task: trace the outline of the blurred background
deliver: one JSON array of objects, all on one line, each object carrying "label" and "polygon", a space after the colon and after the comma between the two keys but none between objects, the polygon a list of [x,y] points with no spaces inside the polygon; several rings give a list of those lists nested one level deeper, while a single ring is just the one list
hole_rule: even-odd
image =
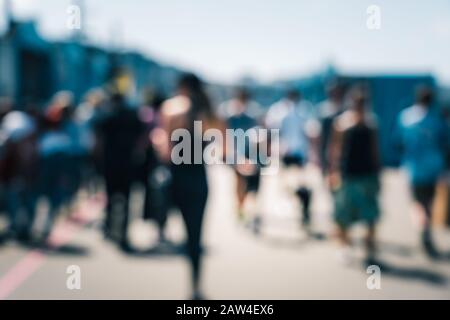
[{"label": "blurred background", "polygon": [[[446,1],[345,1],[236,1],[124,1],[0,0],[0,171],[1,175],[0,198],[0,299],[183,299],[190,296],[189,267],[184,257],[190,253],[182,218],[167,198],[170,171],[157,159],[152,132],[161,125],[159,118],[163,101],[179,93],[179,78],[192,71],[201,78],[214,110],[232,128],[230,112],[244,106],[240,116],[255,106],[255,114],[245,114],[258,126],[271,127],[268,111],[290,99],[289,92],[298,92],[294,102],[304,112],[309,123],[319,123],[323,130],[308,135],[308,151],[302,150],[302,164],[292,168],[287,161],[278,174],[259,177],[256,189],[240,169],[223,165],[207,167],[209,190],[200,250],[204,258],[202,285],[205,297],[213,299],[416,299],[450,299],[450,195],[449,191],[450,83],[450,3]],[[353,103],[352,93],[355,87],[363,88],[367,107],[376,115],[380,185],[378,198],[380,215],[376,240],[382,275],[381,290],[369,290],[366,280],[370,276],[362,266],[366,250],[364,223],[352,231],[352,258],[342,262],[335,220],[335,193],[329,183],[322,147],[325,134],[324,102],[342,105],[336,117]],[[407,121],[401,115],[406,108],[424,105],[433,110],[433,116]],[[82,290],[67,289],[67,266],[80,266]],[[415,183],[415,172],[430,172],[431,181]],[[111,201],[118,193],[125,199],[125,209],[118,209]],[[416,187],[425,185],[433,190],[426,202]],[[282,122],[279,126],[287,142],[292,137]],[[239,187],[243,175],[246,193],[242,197]],[[428,244],[429,230],[433,230],[433,250]],[[425,216],[414,214],[418,204]],[[301,131],[306,122],[294,122]],[[429,102],[423,88],[434,98]],[[363,157],[354,156],[356,162],[364,162]],[[305,224],[305,210],[311,216]]]}]

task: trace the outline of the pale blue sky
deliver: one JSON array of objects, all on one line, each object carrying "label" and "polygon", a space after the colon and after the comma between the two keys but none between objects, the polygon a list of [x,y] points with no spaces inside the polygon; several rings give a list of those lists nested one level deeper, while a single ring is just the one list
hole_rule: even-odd
[{"label": "pale blue sky", "polygon": [[[347,0],[343,1],[329,0],[304,1],[300,0],[134,0],[121,1],[100,0],[85,0],[87,12],[84,28],[89,37],[97,42],[107,44],[118,40],[125,47],[138,49],[164,61],[196,70],[213,80],[232,81],[248,74],[266,80],[309,74],[331,62],[340,70],[347,72],[432,72],[445,84],[450,85],[450,0]],[[66,9],[71,0],[12,0],[15,13],[21,17],[37,17],[41,32],[49,37],[62,37],[68,34],[65,24],[67,16]],[[372,4],[379,5],[382,11],[382,30],[371,31],[366,28],[366,8]]]}]

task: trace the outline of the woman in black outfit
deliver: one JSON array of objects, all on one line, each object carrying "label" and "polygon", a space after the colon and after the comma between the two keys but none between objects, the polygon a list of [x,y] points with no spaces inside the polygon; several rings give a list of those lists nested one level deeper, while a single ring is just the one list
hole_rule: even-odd
[{"label": "woman in black outfit", "polygon": [[[154,142],[160,155],[165,162],[170,164],[170,170],[172,175],[171,192],[172,202],[181,212],[187,234],[187,248],[192,270],[192,279],[193,299],[201,299],[200,286],[201,256],[201,236],[204,212],[208,195],[208,187],[205,164],[202,157],[201,163],[194,164],[194,145],[198,139],[202,139],[202,132],[194,132],[194,121],[201,121],[203,129],[224,127],[217,119],[213,112],[211,104],[198,77],[192,74],[186,74],[181,77],[178,87],[178,95],[168,100],[163,104],[161,112],[162,118],[162,128]],[[175,164],[170,155],[174,144],[171,140],[172,133],[178,129],[186,129],[190,132],[191,160],[180,164]]]}]

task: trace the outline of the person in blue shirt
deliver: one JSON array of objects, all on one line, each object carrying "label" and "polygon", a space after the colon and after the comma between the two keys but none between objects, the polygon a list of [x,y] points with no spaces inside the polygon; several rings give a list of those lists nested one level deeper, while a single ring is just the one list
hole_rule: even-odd
[{"label": "person in blue shirt", "polygon": [[[286,168],[292,168],[303,169],[309,161],[310,140],[311,140],[314,122],[312,121],[311,112],[312,107],[310,103],[303,99],[301,92],[295,89],[291,89],[286,92],[286,97],[271,106],[266,116],[266,124],[269,129],[280,129],[280,143],[279,147],[283,162]],[[303,182],[295,192],[302,206],[301,224],[309,236],[311,233],[310,227],[311,217],[310,210],[312,198],[312,190]]]},{"label": "person in blue shirt", "polygon": [[[219,108],[219,112],[226,122],[227,128],[236,132],[241,129],[246,135],[244,143],[240,144],[236,142],[233,150],[236,163],[232,165],[236,175],[236,193],[238,201],[238,218],[243,221],[246,217],[244,210],[244,205],[249,195],[258,193],[260,184],[260,178],[261,170],[258,159],[252,159],[252,154],[249,149],[255,146],[256,142],[252,135],[257,136],[260,127],[261,107],[259,104],[252,100],[250,92],[245,88],[238,88],[235,98],[222,104]],[[258,233],[261,222],[261,218],[258,213],[250,223],[254,232]]]},{"label": "person in blue shirt", "polygon": [[435,247],[431,236],[432,204],[434,199],[437,182],[445,169],[445,153],[448,142],[448,134],[444,121],[432,107],[433,103],[433,92],[430,87],[422,86],[417,89],[416,96],[416,103],[412,106],[402,111],[399,116],[398,121],[397,142],[402,154],[402,164],[408,174],[413,196],[415,201],[424,213],[424,221],[422,231],[422,244],[425,251],[431,258],[438,258],[439,254]]}]

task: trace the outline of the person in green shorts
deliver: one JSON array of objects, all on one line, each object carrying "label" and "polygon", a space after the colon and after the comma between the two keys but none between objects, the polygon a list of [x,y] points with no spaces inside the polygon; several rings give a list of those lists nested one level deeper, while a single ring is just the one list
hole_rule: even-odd
[{"label": "person in green shorts", "polygon": [[375,120],[368,109],[365,93],[358,89],[351,94],[351,107],[334,121],[330,153],[330,185],[333,191],[335,208],[334,217],[338,227],[338,238],[345,248],[350,248],[350,239],[348,233],[349,228],[356,222],[364,222],[367,226],[367,233],[365,241],[367,253],[365,261],[366,266],[377,264],[375,257],[375,245],[376,225],[379,219],[380,213],[378,202],[378,196],[380,188],[379,177],[380,168],[377,132]]}]

